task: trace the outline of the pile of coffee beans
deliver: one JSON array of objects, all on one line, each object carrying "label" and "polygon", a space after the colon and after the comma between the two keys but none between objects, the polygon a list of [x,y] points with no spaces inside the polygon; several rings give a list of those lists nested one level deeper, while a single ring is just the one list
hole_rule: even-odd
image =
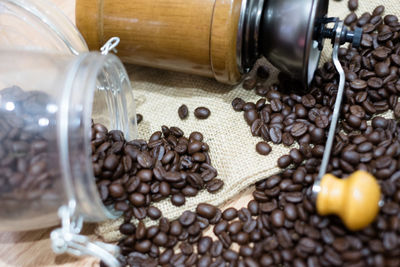
[{"label": "pile of coffee beans", "polygon": [[16,85],[0,90],[0,201],[1,205],[0,212],[0,218],[5,221],[24,214],[31,217],[40,216],[56,213],[58,208],[62,203],[63,198],[58,196],[62,191],[62,182],[60,178],[55,124],[57,115],[48,107],[55,106],[55,102],[48,94],[38,91],[25,91]]},{"label": "pile of coffee beans", "polygon": [[[292,168],[284,170],[281,174],[275,175],[257,183],[253,198],[246,207],[241,209],[229,208],[223,211],[207,203],[200,203],[194,212],[186,211],[176,220],[170,221],[163,217],[159,221],[158,225],[147,227],[141,222],[135,227],[127,217],[119,230],[124,236],[118,243],[123,254],[119,259],[124,265],[135,266],[232,266],[400,266],[400,170],[400,123],[377,116],[363,133],[355,132],[338,135],[333,157],[328,167],[329,172],[339,176],[347,176],[356,169],[362,169],[368,171],[377,177],[383,193],[384,205],[373,224],[360,231],[350,232],[335,215],[322,217],[316,213],[315,204],[311,197],[311,189],[318,172],[318,168],[322,157],[323,147],[316,145],[300,152],[294,149],[305,161]],[[204,233],[210,225],[212,229],[212,235]]]},{"label": "pile of coffee beans", "polygon": [[[158,225],[146,228],[141,222],[135,227],[127,218],[119,230],[124,236],[119,242],[122,252],[121,263],[131,266],[317,266],[400,266],[400,123],[393,119],[387,119],[378,115],[389,110],[393,111],[396,118],[400,118],[400,104],[398,100],[400,93],[400,24],[396,16],[390,15],[383,16],[384,6],[379,6],[371,13],[365,13],[359,18],[354,14],[346,23],[352,27],[356,26],[363,27],[364,33],[360,49],[340,48],[340,59],[346,74],[345,95],[328,171],[339,177],[346,177],[356,170],[366,170],[377,178],[382,191],[384,204],[374,222],[363,230],[354,232],[348,230],[336,216],[318,216],[311,190],[319,170],[338,86],[338,78],[333,64],[329,62],[318,70],[310,90],[304,93],[295,90],[298,86],[281,74],[279,84],[266,86],[256,80],[268,76],[264,68],[256,79],[249,78],[245,81],[247,89],[256,88],[256,93],[264,97],[255,103],[246,102],[238,97],[231,102],[235,111],[242,111],[253,135],[265,139],[256,146],[257,153],[267,155],[271,149],[267,142],[289,146],[297,142],[300,148],[292,148],[289,154],[277,159],[282,172],[257,183],[251,200],[246,207],[241,209],[229,208],[223,211],[206,203],[199,204],[195,212],[185,211],[178,219],[170,222],[162,216]],[[357,9],[358,1],[349,0],[349,7],[353,10]],[[210,227],[213,234],[205,234]]]},{"label": "pile of coffee beans", "polygon": [[113,130],[109,132],[103,124],[92,124],[92,157],[94,173],[101,198],[106,205],[112,204],[116,210],[122,211],[131,216],[133,215],[138,219],[142,219],[149,215],[149,217],[159,217],[151,214],[157,209],[148,208],[149,204],[171,197],[172,204],[179,206],[184,205],[186,197],[195,196],[201,190],[205,188],[211,193],[217,192],[223,185],[222,180],[216,178],[218,174],[216,169],[212,166],[207,143],[203,141],[203,135],[198,132],[192,132],[188,138],[184,137],[183,131],[176,127],[169,127],[163,126],[161,131],[154,132],[148,142],[141,140],[126,141],[121,131]]}]

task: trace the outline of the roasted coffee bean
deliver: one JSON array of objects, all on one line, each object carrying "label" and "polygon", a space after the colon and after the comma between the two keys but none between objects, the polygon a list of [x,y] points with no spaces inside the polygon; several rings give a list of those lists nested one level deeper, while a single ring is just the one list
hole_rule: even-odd
[{"label": "roasted coffee bean", "polygon": [[278,144],[282,142],[282,132],[278,127],[274,126],[269,129],[269,134],[270,138],[273,143]]},{"label": "roasted coffee bean", "polygon": [[247,90],[251,90],[255,88],[257,81],[255,78],[256,77],[249,77],[245,78],[242,84],[242,87]]},{"label": "roasted coffee bean", "polygon": [[265,156],[269,154],[272,150],[271,146],[266,142],[260,142],[258,143],[257,143],[256,147],[256,151],[261,155],[265,155]]},{"label": "roasted coffee bean", "polygon": [[171,203],[176,206],[180,206],[184,205],[186,200],[185,201],[185,196],[182,194],[181,194],[177,193],[179,194],[174,194],[171,198]]},{"label": "roasted coffee bean", "polygon": [[196,118],[201,119],[207,119],[211,114],[210,110],[208,108],[204,107],[199,107],[195,109],[194,114]]},{"label": "roasted coffee bean", "polygon": [[359,79],[357,79],[355,80],[350,83],[350,87],[355,90],[362,90],[366,88],[367,88],[368,85],[366,81]]},{"label": "roasted coffee bean", "polygon": [[214,193],[218,191],[223,187],[224,183],[222,180],[218,179],[213,179],[212,181],[208,182],[207,181],[206,188],[209,193]]},{"label": "roasted coffee bean", "polygon": [[345,17],[344,22],[345,25],[349,26],[353,23],[356,22],[357,18],[357,15],[353,12],[351,13]]},{"label": "roasted coffee bean", "polygon": [[284,223],[285,217],[284,212],[278,209],[275,209],[271,214],[271,220],[272,224],[276,227],[282,227]]},{"label": "roasted coffee bean", "polygon": [[255,109],[252,109],[245,111],[244,116],[245,119],[248,124],[249,125],[251,126],[255,120],[259,118],[259,116],[256,110]]},{"label": "roasted coffee bean", "polygon": [[161,215],[161,211],[157,208],[152,206],[148,208],[147,213],[147,214],[151,219],[156,220],[160,218],[162,214]]},{"label": "roasted coffee bean", "polygon": [[308,108],[311,108],[315,106],[316,102],[315,98],[310,94],[306,94],[308,95],[304,95],[301,100],[303,105]]},{"label": "roasted coffee bean", "polygon": [[286,218],[293,221],[297,219],[297,210],[295,205],[291,203],[287,203],[284,208],[284,213]]},{"label": "roasted coffee bean", "polygon": [[145,204],[145,196],[143,194],[137,193],[132,193],[129,197],[130,202],[134,205],[134,206],[139,207]]},{"label": "roasted coffee bean", "polygon": [[237,216],[237,210],[234,208],[229,208],[225,210],[222,214],[222,218],[225,220],[229,221],[235,219]]},{"label": "roasted coffee bean", "polygon": [[350,11],[355,11],[358,7],[358,0],[348,0],[348,7]]},{"label": "roasted coffee bean", "polygon": [[322,116],[318,116],[315,120],[315,123],[317,127],[324,129],[328,127],[329,123],[329,118],[327,116],[323,115],[320,115]]},{"label": "roasted coffee bean", "polygon": [[209,237],[201,237],[198,243],[198,253],[202,254],[206,254],[210,249],[212,245],[213,242],[211,238]]},{"label": "roasted coffee bean", "polygon": [[389,65],[384,62],[377,62],[379,63],[375,64],[375,73],[380,77],[384,77],[388,75],[389,75],[390,71],[389,69]]},{"label": "roasted coffee bean", "polygon": [[138,113],[136,115],[136,121],[138,125],[143,119],[143,115]]},{"label": "roasted coffee bean", "polygon": [[377,6],[375,9],[374,9],[372,13],[374,16],[381,15],[382,15],[385,9],[386,8],[382,5]]},{"label": "roasted coffee bean", "polygon": [[189,226],[194,223],[195,219],[196,221],[196,216],[193,212],[187,211],[185,211],[179,218],[179,222],[184,226]]},{"label": "roasted coffee bean", "polygon": [[178,110],[178,115],[182,120],[188,117],[189,114],[188,107],[184,104],[180,106]]},{"label": "roasted coffee bean", "polygon": [[197,214],[203,217],[208,219],[212,219],[216,214],[217,210],[217,208],[209,204],[203,203],[199,203],[196,209]]},{"label": "roasted coffee bean", "polygon": [[295,137],[299,137],[303,135],[307,132],[308,128],[307,127],[304,123],[300,122],[296,122],[298,123],[294,123],[293,126],[290,131],[291,135]]},{"label": "roasted coffee bean", "polygon": [[117,198],[122,197],[124,195],[125,191],[122,185],[118,183],[112,183],[108,188],[109,193],[112,197]]},{"label": "roasted coffee bean", "polygon": [[292,158],[290,156],[286,155],[283,156],[278,159],[278,166],[283,169],[284,168],[288,167],[292,162]]},{"label": "roasted coffee bean", "polygon": [[119,229],[120,232],[125,235],[131,235],[135,233],[136,229],[136,228],[133,224],[129,223],[125,223],[121,225]]},{"label": "roasted coffee bean", "polygon": [[244,104],[245,106],[245,101],[243,99],[239,98],[234,98],[232,102],[232,106],[235,111],[242,111],[243,109]]}]

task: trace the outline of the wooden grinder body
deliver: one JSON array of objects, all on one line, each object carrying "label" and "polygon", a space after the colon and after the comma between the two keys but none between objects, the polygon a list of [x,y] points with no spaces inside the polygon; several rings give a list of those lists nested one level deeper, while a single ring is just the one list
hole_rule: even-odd
[{"label": "wooden grinder body", "polygon": [[122,40],[118,48],[118,55],[124,62],[217,78],[218,81],[229,84],[235,84],[240,81],[241,76],[237,62],[237,47],[238,27],[242,0],[105,0],[76,0],[76,22],[79,29],[86,40],[90,50],[97,50],[110,38],[116,36]]}]

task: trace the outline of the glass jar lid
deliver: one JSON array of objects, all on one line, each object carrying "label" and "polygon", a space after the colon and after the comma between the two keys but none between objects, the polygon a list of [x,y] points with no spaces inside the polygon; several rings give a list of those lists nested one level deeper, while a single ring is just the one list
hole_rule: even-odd
[{"label": "glass jar lid", "polygon": [[38,50],[52,53],[71,54],[77,55],[82,52],[88,51],[86,43],[79,31],[67,17],[53,4],[45,0],[37,0],[33,1],[25,0],[0,0],[0,49],[11,49]]}]

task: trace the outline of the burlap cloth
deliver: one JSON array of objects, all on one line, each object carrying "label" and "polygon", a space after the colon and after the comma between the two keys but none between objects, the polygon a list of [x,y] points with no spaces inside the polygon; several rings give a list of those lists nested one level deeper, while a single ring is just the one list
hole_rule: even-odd
[{"label": "burlap cloth", "polygon": [[[170,219],[174,219],[181,215],[184,210],[194,210],[198,203],[203,202],[219,205],[232,198],[237,197],[238,193],[260,180],[276,173],[280,170],[277,166],[277,159],[284,154],[288,153],[290,148],[280,145],[271,144],[272,152],[267,156],[262,156],[255,152],[255,145],[263,139],[257,137],[253,137],[248,126],[243,118],[243,112],[235,112],[231,106],[231,101],[236,97],[240,97],[247,101],[257,101],[260,97],[256,95],[254,91],[246,91],[240,85],[234,87],[221,84],[212,79],[136,66],[126,66],[131,77],[137,112],[143,115],[144,119],[139,125],[139,137],[147,140],[152,132],[160,130],[162,125],[177,126],[184,130],[186,137],[193,131],[199,131],[203,133],[206,141],[210,147],[210,154],[213,166],[218,170],[218,178],[222,179],[225,184],[222,190],[215,194],[211,194],[204,190],[194,197],[186,198],[186,204],[180,207],[173,206],[169,199],[153,204],[162,211],[164,216]],[[356,13],[360,15],[367,11],[371,12],[378,5],[383,3],[386,7],[386,14],[395,14],[400,15],[400,5],[399,0],[388,0],[384,2],[369,0],[359,0],[359,7]],[[122,219],[100,223],[95,232],[105,240],[109,242],[118,240],[121,236],[118,229]],[[349,13],[346,0],[336,1],[330,0],[329,15],[343,18]],[[197,120],[192,113],[197,106],[207,106],[213,114],[206,120]],[[186,104],[190,112],[189,118],[183,121],[178,118],[177,110],[181,104]],[[330,42],[326,41],[322,57],[321,64],[331,58],[331,47]],[[271,66],[271,76],[267,83],[276,82],[277,70]]]}]

